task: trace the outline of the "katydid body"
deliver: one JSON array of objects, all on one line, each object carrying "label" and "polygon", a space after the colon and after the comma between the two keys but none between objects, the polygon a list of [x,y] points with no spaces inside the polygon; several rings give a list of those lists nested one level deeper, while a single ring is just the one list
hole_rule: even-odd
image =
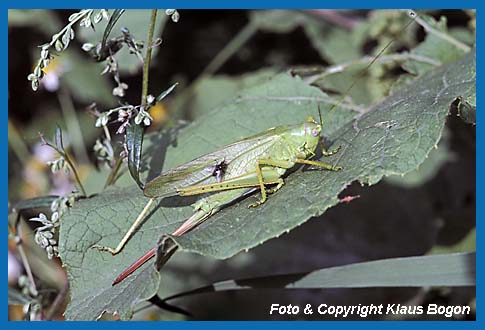
[{"label": "katydid body", "polygon": [[[261,193],[261,198],[249,206],[255,207],[265,202],[267,198],[267,193],[274,193],[284,185],[283,176],[287,170],[298,164],[307,164],[333,171],[339,171],[341,167],[330,165],[309,159],[313,157],[320,141],[321,126],[311,117],[305,123],[297,125],[275,127],[224,147],[217,151],[200,157],[161,174],[146,184],[144,194],[151,199],[117,247],[113,248],[100,246],[93,247],[111,252],[113,255],[119,253],[142,221],[153,201],[157,198],[174,195],[187,196],[208,193],[216,193],[201,199],[193,205],[195,212],[185,223],[171,234],[178,237],[201,223],[218,211],[224,206],[239,198],[255,188],[259,189]],[[132,266],[138,266],[134,269],[130,268],[122,274],[130,273],[155,254],[154,250],[144,255],[142,263],[136,262]],[[323,150],[323,155],[328,156],[338,151],[327,152]],[[266,189],[269,184],[272,188]],[[118,278],[115,283],[122,280]]]}]

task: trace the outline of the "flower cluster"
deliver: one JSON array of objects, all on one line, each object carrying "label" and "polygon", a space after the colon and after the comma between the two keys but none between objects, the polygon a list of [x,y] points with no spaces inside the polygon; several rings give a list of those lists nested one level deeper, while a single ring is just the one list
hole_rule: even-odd
[{"label": "flower cluster", "polygon": [[52,215],[51,219],[48,219],[44,213],[40,213],[38,217],[31,218],[30,221],[40,222],[43,226],[36,228],[34,238],[36,243],[41,247],[46,250],[48,258],[51,259],[53,257],[58,255],[58,249],[57,242],[54,237],[56,229],[59,225],[59,213],[55,211]]},{"label": "flower cluster", "polygon": [[38,293],[28,276],[22,274],[18,279],[18,286],[24,296],[28,298],[23,305],[23,312],[27,320],[39,320],[42,318],[41,311],[42,307],[39,301],[38,297]]},{"label": "flower cluster", "polygon": [[52,202],[50,208],[52,212],[51,219],[48,219],[44,213],[40,213],[38,217],[30,218],[29,221],[40,222],[42,226],[35,229],[35,233],[34,240],[39,246],[46,250],[48,258],[51,259],[55,256],[58,256],[58,250],[57,241],[55,238],[57,228],[60,224],[60,219],[65,212],[71,207],[78,196],[76,192],[71,194],[57,198]]},{"label": "flower cluster", "polygon": [[33,73],[29,74],[27,78],[31,82],[31,86],[34,91],[36,91],[40,84],[40,80],[44,77],[45,73],[44,71],[48,66],[50,62],[54,57],[51,49],[54,48],[57,53],[59,53],[67,49],[70,43],[75,37],[75,33],[73,28],[74,24],[78,22],[81,27],[87,27],[94,28],[93,22],[98,24],[102,19],[109,20],[109,13],[103,8],[92,17],[94,13],[94,9],[85,9],[71,15],[69,18],[69,23],[59,32],[53,35],[50,42],[39,46],[41,49],[40,59],[34,69]]},{"label": "flower cluster", "polygon": [[101,141],[100,139],[97,139],[93,149],[98,160],[99,161],[106,164],[111,165],[114,161],[114,151],[110,141],[106,138]]},{"label": "flower cluster", "polygon": [[62,156],[53,161],[49,161],[48,160],[47,165],[50,166],[52,173],[55,173],[61,170],[61,169],[67,174],[68,174],[70,169],[68,164],[63,156]]}]

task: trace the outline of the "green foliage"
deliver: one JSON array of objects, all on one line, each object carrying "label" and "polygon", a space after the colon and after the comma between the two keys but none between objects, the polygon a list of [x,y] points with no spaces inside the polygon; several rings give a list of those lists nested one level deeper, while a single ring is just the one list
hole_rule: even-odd
[{"label": "green foliage", "polygon": [[[449,41],[440,36],[442,32],[446,37],[447,29],[446,18],[442,17],[442,19],[437,22],[431,17],[424,15],[422,17],[424,25],[433,32],[428,32],[424,41],[413,49],[411,53],[417,55],[437,61],[440,63],[446,63],[458,59],[467,51],[454,45],[451,45]],[[423,62],[412,61],[404,64],[403,68],[415,75],[419,75],[431,69],[434,65]]]},{"label": "green foliage", "polygon": [[[36,91],[48,68],[62,82],[58,97],[64,112],[70,93],[76,101],[101,103],[100,111],[93,105],[88,112],[76,114],[73,105],[65,117],[68,134],[64,150],[61,130],[57,127],[54,142],[46,142],[62,156],[48,163],[53,171],[69,171],[84,194],[28,199],[14,205],[9,217],[17,221],[50,208],[52,216],[42,213],[31,219],[44,225],[36,230],[35,241],[45,231],[51,258],[57,247],[68,277],[72,296],[65,315],[69,319],[98,319],[107,311],[128,320],[138,307],[157,294],[159,308],[175,311],[163,303],[168,299],[204,292],[266,288],[310,288],[395,286],[453,286],[474,285],[474,253],[389,259],[324,269],[321,264],[307,263],[311,250],[334,250],[334,242],[327,244],[323,233],[310,243],[308,233],[331,230],[333,213],[325,211],[338,204],[343,218],[366,220],[373,233],[365,236],[374,254],[355,254],[363,259],[397,255],[381,247],[382,228],[392,228],[392,216],[385,224],[368,221],[374,214],[362,208],[375,208],[376,219],[393,208],[393,198],[381,198],[399,190],[399,206],[391,212],[403,214],[412,202],[414,219],[429,219],[420,234],[427,245],[407,250],[399,243],[410,240],[404,235],[394,236],[397,254],[473,252],[476,240],[475,232],[463,232],[454,246],[431,246],[437,242],[448,244],[433,220],[435,216],[447,226],[451,212],[432,205],[447,202],[421,193],[444,165],[462,168],[449,160],[475,161],[469,152],[463,158],[454,134],[448,139],[455,123],[472,136],[474,131],[454,118],[444,127],[450,108],[468,124],[476,124],[475,11],[466,12],[471,18],[468,26],[447,27],[446,18],[436,20],[423,11],[412,19],[402,11],[265,10],[249,12],[249,23],[220,51],[188,88],[183,86],[173,99],[161,100],[171,93],[178,82],[162,92],[167,82],[155,86],[150,78],[150,89],[157,97],[148,94],[151,51],[156,51],[162,42],[160,36],[169,15],[175,23],[181,16],[174,8],[157,17],[155,10],[110,10],[111,18],[105,10],[84,9],[72,14],[62,28],[50,11],[9,11],[9,26],[27,26],[49,34],[49,43],[39,46],[34,72],[27,77]],[[91,249],[93,245],[115,246],[147,202],[142,192],[143,183],[169,169],[245,137],[275,126],[301,123],[309,116],[317,117],[322,108],[325,149],[343,148],[330,158],[314,157],[327,163],[343,166],[343,172],[333,173],[305,166],[296,168],[285,177],[285,186],[256,209],[248,209],[260,192],[245,197],[217,212],[195,229],[177,238],[169,235],[194,213],[192,205],[201,196],[165,198],[151,211],[121,253],[115,256]],[[229,58],[241,50],[239,61],[259,53],[242,46],[259,31],[300,36],[305,37],[295,43],[308,45],[311,66],[286,67],[287,56],[272,49],[263,59],[275,65],[237,76],[211,74],[224,68]],[[150,248],[159,246],[162,239],[174,251],[193,252],[162,255],[169,263],[159,271],[149,262],[115,287],[110,286],[116,276]],[[94,171],[83,143],[102,131],[105,137],[96,141],[97,158],[104,161],[104,171]],[[354,182],[371,186],[385,177],[387,182],[368,190],[369,194],[346,207],[357,185],[345,189]],[[132,80],[143,65],[141,105],[129,105],[123,98],[137,92]],[[474,195],[467,190],[453,196],[464,211],[474,205]],[[51,270],[33,271],[39,282],[62,286]],[[19,291],[9,290],[9,303],[34,306]],[[11,148],[24,147],[24,161],[30,158],[19,134],[12,134]],[[81,48],[91,56],[79,56],[73,50],[75,36],[86,42]],[[179,73],[191,75],[195,72],[178,68],[162,81],[179,80]],[[34,294],[38,316],[47,296]],[[46,257],[44,249],[32,260],[33,265]],[[144,134],[151,123],[165,128]],[[156,103],[162,117],[149,113]],[[34,124],[33,133],[37,133],[46,120]],[[106,109],[118,96],[118,108]],[[237,65],[226,72],[245,72]],[[107,77],[111,76],[117,85],[113,90]],[[254,270],[267,276],[252,278]],[[175,121],[180,118],[192,120],[190,124]],[[89,115],[96,115],[96,130]],[[257,249],[253,247],[282,236]],[[425,40],[417,42],[422,29]],[[117,131],[122,142],[107,127]],[[156,71],[164,74],[163,63]],[[385,49],[380,57],[371,56]],[[304,227],[291,231],[311,219]]]},{"label": "green foliage", "polygon": [[[355,112],[347,107],[339,107],[324,124],[324,134],[332,146],[342,145],[343,151],[327,161],[344,166],[344,171],[333,173],[316,170],[300,170],[288,176],[285,187],[270,197],[267,203],[255,209],[246,208],[253,196],[220,211],[195,230],[173,240],[181,249],[219,258],[227,258],[239,252],[253,247],[294,228],[336,204],[338,193],[354,180],[370,184],[376,183],[385,175],[406,173],[417,168],[440,139],[444,124],[450,105],[458,95],[469,95],[475,88],[475,54],[471,52],[458,61],[434,70],[406,86],[363,115],[354,118]],[[137,187],[127,188],[112,188],[94,197],[78,202],[63,221],[60,237],[60,253],[71,281],[72,298],[66,314],[68,318],[91,319],[98,317],[104,310],[117,311],[123,319],[129,317],[135,304],[156,293],[159,284],[158,275],[150,264],[112,289],[111,282],[116,275],[143,253],[154,245],[162,234],[169,234],[191,214],[190,198],[170,198],[162,201],[157,209],[148,218],[120,255],[114,256],[90,249],[93,244],[115,245],[132,222],[147,200]],[[327,109],[332,100],[321,91],[287,75],[280,75],[242,91],[236,99],[201,117],[168,140],[176,141],[175,145],[164,146],[155,153],[164,157],[163,167],[152,154],[147,171],[157,172],[168,169],[236,140],[272,126],[302,122],[309,115],[315,116],[318,103]],[[167,131],[160,134],[166,140]]]},{"label": "green foliage", "polygon": [[[235,77],[220,75],[202,78],[194,87],[191,91],[191,97],[187,98],[187,93],[178,94],[173,101],[172,106],[180,111],[189,113],[192,118],[195,119],[208,113],[218,106],[230,101],[237,97],[238,93],[246,88],[262,82],[278,73],[273,69],[269,68],[260,70],[256,72],[248,73],[241,76]],[[222,89],[225,93],[220,93]]]},{"label": "green foliage", "polygon": [[426,159],[416,170],[409,172],[404,175],[392,175],[386,178],[386,181],[392,184],[408,188],[413,188],[422,185],[435,177],[442,166],[452,158],[452,153],[449,146],[449,132],[444,129],[441,139],[438,144],[437,147],[431,150]]},{"label": "green foliage", "polygon": [[[333,288],[391,287],[451,286],[473,286],[476,281],[476,253],[454,253],[456,254],[411,257],[387,259],[321,269],[304,273],[277,275],[255,278],[232,280],[217,282],[210,285],[185,292],[165,298],[166,301],[185,296],[202,293],[253,289],[262,288],[310,289]],[[375,269],[381,269],[377,274]]]}]

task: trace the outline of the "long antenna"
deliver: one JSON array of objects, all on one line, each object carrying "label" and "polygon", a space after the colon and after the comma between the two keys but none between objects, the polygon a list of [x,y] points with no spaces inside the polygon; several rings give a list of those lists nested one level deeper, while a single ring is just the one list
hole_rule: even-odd
[{"label": "long antenna", "polygon": [[[390,40],[366,66],[366,67],[359,71],[356,77],[346,90],[342,95],[339,100],[330,107],[329,111],[326,116],[326,119],[328,119],[329,115],[342,103],[349,93],[359,80],[363,78],[366,72],[378,59],[394,42],[397,39],[395,38]],[[410,18],[402,30],[403,33],[415,20],[418,16],[413,10],[409,10],[408,15]],[[321,125],[323,125],[323,121],[321,119]]]},{"label": "long antenna", "polygon": [[323,125],[322,114],[321,115],[320,103],[318,103],[317,107],[318,105],[319,120],[320,120],[319,124],[322,125]]}]

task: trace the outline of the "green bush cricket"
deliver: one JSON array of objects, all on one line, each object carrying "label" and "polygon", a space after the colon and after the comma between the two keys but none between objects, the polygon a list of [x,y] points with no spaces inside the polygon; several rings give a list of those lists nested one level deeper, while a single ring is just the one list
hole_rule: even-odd
[{"label": "green bush cricket", "polygon": [[[320,141],[320,134],[322,126],[310,117],[302,124],[275,127],[250,137],[246,138],[224,147],[212,153],[202,156],[163,173],[146,184],[144,190],[144,195],[151,198],[145,207],[116,248],[100,246],[94,246],[94,248],[111,252],[113,255],[119,253],[139,225],[143,220],[151,205],[156,199],[175,195],[184,196],[196,195],[213,192],[214,194],[199,200],[193,204],[195,213],[171,234],[175,236],[180,236],[204,221],[224,206],[258,188],[261,193],[261,198],[249,206],[255,207],[265,202],[269,193],[274,193],[284,185],[283,175],[297,164],[306,164],[337,172],[341,167],[310,160],[314,156]],[[339,148],[329,152],[322,150],[323,156],[329,156],[335,154]],[[154,250],[149,252],[148,259],[154,255]],[[269,184],[274,187],[268,189]]]},{"label": "green bush cricket", "polygon": [[[343,168],[310,159],[314,157],[321,138],[322,120],[321,115],[319,124],[311,116],[302,124],[278,126],[233,143],[211,153],[199,157],[193,160],[162,173],[157,177],[147,183],[144,188],[144,195],[151,198],[130,228],[115,248],[95,245],[94,248],[104,251],[108,251],[114,255],[120,252],[144,219],[154,201],[159,198],[177,195],[182,196],[188,196],[209,193],[213,194],[200,199],[193,204],[194,212],[182,225],[173,232],[171,236],[180,236],[192,229],[232,202],[257,190],[261,192],[261,198],[249,207],[256,207],[265,202],[268,194],[274,193],[284,185],[283,177],[288,170],[299,164],[305,164],[332,171],[338,171]],[[157,253],[154,247],[140,258],[115,279],[113,285],[117,284],[132,273]],[[360,73],[338,102],[331,107],[328,115],[340,104],[357,81],[390,45],[395,40],[391,40]],[[322,148],[322,155],[330,156],[338,152],[340,148],[331,151],[327,151]],[[410,12],[411,21],[403,28],[405,29],[413,22],[416,16],[415,12]]]}]

